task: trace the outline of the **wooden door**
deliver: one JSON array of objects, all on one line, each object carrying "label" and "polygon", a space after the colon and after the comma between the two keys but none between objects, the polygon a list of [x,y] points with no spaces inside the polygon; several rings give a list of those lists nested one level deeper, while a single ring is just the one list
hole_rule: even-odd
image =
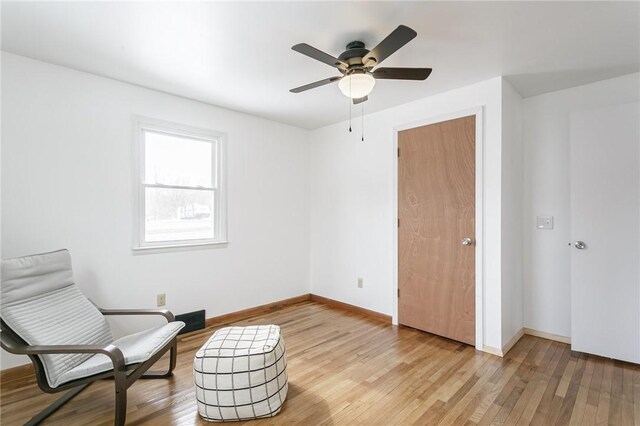
[{"label": "wooden door", "polygon": [[[398,132],[398,215],[399,219],[398,240],[398,276],[399,296],[398,303],[399,323],[469,344],[475,345],[475,115]],[[467,246],[462,243],[465,238],[469,238]]]},{"label": "wooden door", "polygon": [[640,363],[640,122],[640,104],[635,102],[575,113],[571,117],[570,151],[571,161],[571,241],[567,250],[571,250],[571,345],[573,350],[631,362]]}]

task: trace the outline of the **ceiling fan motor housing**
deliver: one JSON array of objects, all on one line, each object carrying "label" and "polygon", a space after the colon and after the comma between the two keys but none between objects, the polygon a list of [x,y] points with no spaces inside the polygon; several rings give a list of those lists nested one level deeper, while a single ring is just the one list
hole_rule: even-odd
[{"label": "ceiling fan motor housing", "polygon": [[363,66],[362,58],[369,53],[369,50],[365,48],[365,44],[360,41],[353,41],[348,43],[344,52],[340,54],[338,58],[342,61],[347,63],[349,67],[356,66]]}]

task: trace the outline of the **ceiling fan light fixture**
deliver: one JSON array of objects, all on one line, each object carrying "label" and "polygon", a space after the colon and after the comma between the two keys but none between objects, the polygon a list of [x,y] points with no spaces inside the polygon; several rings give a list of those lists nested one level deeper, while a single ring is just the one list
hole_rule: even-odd
[{"label": "ceiling fan light fixture", "polygon": [[339,81],[338,85],[341,92],[346,96],[353,99],[363,98],[371,93],[375,85],[375,78],[369,74],[365,73],[352,73],[345,76]]}]

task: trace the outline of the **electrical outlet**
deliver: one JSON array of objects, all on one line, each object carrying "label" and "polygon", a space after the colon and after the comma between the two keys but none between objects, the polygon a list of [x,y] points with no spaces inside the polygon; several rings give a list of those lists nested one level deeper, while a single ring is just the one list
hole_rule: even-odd
[{"label": "electrical outlet", "polygon": [[554,217],[552,216],[537,216],[536,219],[536,228],[542,230],[553,230],[554,226]]},{"label": "electrical outlet", "polygon": [[363,282],[364,282],[363,278],[359,277],[358,276],[357,283],[358,288],[363,288]]},{"label": "electrical outlet", "polygon": [[157,307],[162,307],[166,305],[166,294],[162,293],[164,294],[158,294],[157,297]]}]

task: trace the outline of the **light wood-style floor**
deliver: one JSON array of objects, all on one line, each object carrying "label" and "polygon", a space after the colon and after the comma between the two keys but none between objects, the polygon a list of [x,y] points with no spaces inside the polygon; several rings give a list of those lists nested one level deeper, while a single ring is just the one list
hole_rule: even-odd
[{"label": "light wood-style floor", "polygon": [[[627,425],[640,424],[640,366],[570,352],[568,345],[526,335],[504,359],[476,351],[472,347],[408,328],[392,326],[313,302],[305,302],[235,323],[240,324],[274,323],[281,325],[287,348],[289,383],[289,396],[280,414],[272,419],[249,422],[253,425],[296,423],[303,425],[470,424],[534,424],[538,425],[569,424],[583,425],[598,424]],[[207,424],[197,416],[191,368],[194,354],[214,330],[208,329],[184,337],[180,343],[178,366],[173,379],[139,381],[130,388],[127,423],[133,425],[180,425]],[[69,425],[107,425],[113,422],[113,382],[104,381],[92,385],[51,417],[44,424]],[[44,395],[33,382],[26,384],[8,382],[1,385],[1,425],[21,424],[59,395]]]}]

